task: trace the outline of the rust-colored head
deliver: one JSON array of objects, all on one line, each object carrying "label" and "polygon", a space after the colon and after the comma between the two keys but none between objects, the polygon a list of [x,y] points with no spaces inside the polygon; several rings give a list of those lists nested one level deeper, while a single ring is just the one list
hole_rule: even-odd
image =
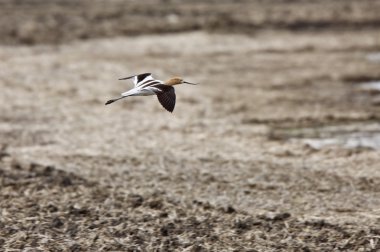
[{"label": "rust-colored head", "polygon": [[182,84],[186,84],[197,85],[194,83],[192,83],[185,81],[180,77],[174,77],[170,79],[165,82],[166,85],[174,86],[175,85]]}]

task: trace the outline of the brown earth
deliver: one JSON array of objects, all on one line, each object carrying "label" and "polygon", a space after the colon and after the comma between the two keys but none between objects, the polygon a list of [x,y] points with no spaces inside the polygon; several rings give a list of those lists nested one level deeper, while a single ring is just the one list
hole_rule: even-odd
[{"label": "brown earth", "polygon": [[[363,88],[362,83],[379,81],[380,21],[380,1],[206,1],[148,1],[80,1],[9,1],[0,2],[0,147],[0,246],[2,250],[63,251],[380,251],[380,142],[380,92],[375,88]],[[148,71],[161,80],[177,74],[201,85],[176,87],[177,104],[173,114],[166,112],[154,97],[132,97],[108,106],[104,102],[131,87],[131,83],[116,81],[120,77]]]}]

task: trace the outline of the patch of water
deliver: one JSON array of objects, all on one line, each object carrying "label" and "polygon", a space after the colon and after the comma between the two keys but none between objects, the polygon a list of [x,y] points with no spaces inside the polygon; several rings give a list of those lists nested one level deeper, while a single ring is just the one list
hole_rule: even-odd
[{"label": "patch of water", "polygon": [[334,146],[339,146],[347,149],[351,149],[366,148],[378,150],[380,149],[380,132],[378,133],[366,136],[359,132],[349,135],[335,136],[334,138],[320,139],[304,139],[301,141],[308,146],[314,149],[321,149],[325,147]]},{"label": "patch of water", "polygon": [[365,82],[358,84],[360,85],[360,89],[370,91],[380,91],[380,79],[379,81],[375,81]]},{"label": "patch of water", "polygon": [[341,125],[333,125],[318,127],[295,128],[281,129],[275,129],[272,133],[273,136],[278,139],[286,139],[293,142],[301,142],[314,149],[321,149],[327,147],[337,146],[349,149],[366,148],[380,150],[380,123],[369,122],[365,123],[356,123]]},{"label": "patch of water", "polygon": [[368,61],[380,63],[380,52],[375,52],[368,54],[366,57]]}]

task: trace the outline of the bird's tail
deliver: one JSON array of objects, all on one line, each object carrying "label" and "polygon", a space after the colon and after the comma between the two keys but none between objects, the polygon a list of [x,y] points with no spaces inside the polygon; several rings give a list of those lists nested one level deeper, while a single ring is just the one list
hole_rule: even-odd
[{"label": "bird's tail", "polygon": [[125,96],[120,97],[115,99],[108,100],[105,104],[106,105],[110,104],[123,98],[125,98]]}]

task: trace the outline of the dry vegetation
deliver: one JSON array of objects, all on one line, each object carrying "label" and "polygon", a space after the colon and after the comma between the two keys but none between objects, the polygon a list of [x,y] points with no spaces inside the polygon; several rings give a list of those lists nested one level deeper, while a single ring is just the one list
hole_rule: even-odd
[{"label": "dry vegetation", "polygon": [[[380,251],[380,108],[380,93],[376,86],[361,83],[380,81],[380,49],[380,1],[234,1],[147,1],[143,4],[139,1],[14,1],[0,1],[0,237],[0,250],[62,251]],[[151,70],[160,79],[182,74],[188,81],[199,82],[200,86],[181,86],[176,89],[177,104],[173,114],[167,113],[154,97],[132,98],[105,107],[104,102],[132,85],[117,81],[118,77]]]},{"label": "dry vegetation", "polygon": [[0,5],[0,42],[7,44],[21,43],[26,44],[49,43],[60,43],[70,41],[74,39],[88,39],[100,37],[112,37],[120,35],[132,35],[181,32],[199,30],[226,32],[241,32],[247,34],[254,34],[262,30],[268,29],[302,31],[309,30],[315,31],[322,30],[352,30],[369,29],[376,30],[380,24],[378,14],[380,3],[376,0],[349,1],[341,0],[336,1],[322,0],[317,1],[291,0],[279,1],[275,0],[209,1],[148,0],[142,1],[134,1],[112,0],[111,2],[102,0],[53,0],[49,1],[33,0],[1,0]]}]

